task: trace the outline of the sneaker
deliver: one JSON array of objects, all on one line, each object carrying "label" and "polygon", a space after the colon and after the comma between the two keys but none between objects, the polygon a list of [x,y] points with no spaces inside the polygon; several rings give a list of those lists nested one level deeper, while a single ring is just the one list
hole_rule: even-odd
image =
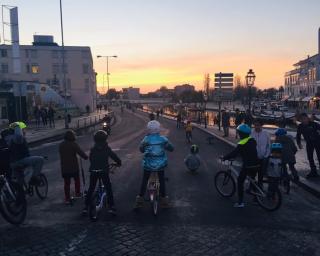
[{"label": "sneaker", "polygon": [[116,208],[114,206],[110,206],[112,207],[109,207],[108,212],[109,213],[113,215],[116,215]]},{"label": "sneaker", "polygon": [[135,205],[134,209],[135,208],[139,208],[143,206],[144,201],[143,197],[142,197],[138,195],[136,198]]},{"label": "sneaker", "polygon": [[312,178],[319,177],[318,173],[314,171],[311,171],[311,172],[307,174],[306,178]]},{"label": "sneaker", "polygon": [[82,211],[82,215],[85,216],[88,214],[88,208],[89,207],[85,206]]},{"label": "sneaker", "polygon": [[234,208],[244,208],[245,204],[244,206],[244,203],[235,203],[234,206]]},{"label": "sneaker", "polygon": [[80,193],[76,193],[74,197],[72,198],[79,199],[77,198],[82,198],[82,194]]},{"label": "sneaker", "polygon": [[169,208],[170,207],[169,200],[168,196],[164,197],[161,197],[160,200],[160,204],[161,208]]}]

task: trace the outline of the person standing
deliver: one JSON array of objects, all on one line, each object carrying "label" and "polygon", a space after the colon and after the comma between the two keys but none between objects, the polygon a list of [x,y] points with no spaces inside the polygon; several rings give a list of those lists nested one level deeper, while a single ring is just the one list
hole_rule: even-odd
[{"label": "person standing", "polygon": [[181,122],[182,120],[181,113],[179,112],[176,118],[177,120],[177,122],[176,127],[179,128],[181,127]]},{"label": "person standing", "polygon": [[54,128],[55,126],[55,121],[54,119],[55,111],[52,107],[51,105],[48,110],[48,114],[49,124],[50,128]]},{"label": "person standing", "polygon": [[320,124],[317,123],[313,121],[311,121],[306,113],[302,113],[300,116],[302,122],[299,125],[297,129],[297,133],[296,138],[298,147],[301,149],[303,148],[301,142],[301,135],[303,136],[306,142],[306,147],[307,155],[311,169],[307,177],[308,178],[318,177],[317,169],[314,161],[314,157],[313,156],[315,150],[316,152],[319,163],[320,161]]},{"label": "person standing", "polygon": [[222,128],[223,126],[224,136],[222,137],[228,137],[229,135],[230,118],[230,114],[225,110],[223,110],[222,115]]},{"label": "person standing", "polygon": [[245,114],[244,123],[248,125],[250,127],[252,127],[253,122],[253,118],[250,112],[250,110],[247,110]]},{"label": "person standing", "polygon": [[[235,127],[238,127],[243,121],[242,115],[241,114],[238,108],[237,108],[235,112]],[[236,131],[236,139],[238,138],[238,134]]]},{"label": "person standing", "polygon": [[41,117],[44,128],[45,127],[47,126],[47,121],[48,115],[47,111],[45,107],[42,107],[40,111],[41,113]]},{"label": "person standing", "polygon": [[254,138],[257,144],[257,154],[259,161],[260,167],[258,171],[258,185],[262,185],[263,176],[264,176],[267,164],[268,158],[270,154],[271,143],[270,136],[268,132],[262,129],[262,124],[261,120],[257,119],[254,122],[254,129],[251,134],[251,137]]},{"label": "person standing", "polygon": [[41,112],[39,106],[36,106],[34,110],[34,115],[36,122],[36,127],[39,128],[40,126]]},{"label": "person standing", "polygon": [[70,189],[71,178],[73,178],[75,183],[75,197],[81,197],[80,188],[80,177],[79,172],[80,172],[79,168],[77,155],[84,159],[88,159],[87,155],[79,146],[76,142],[76,135],[72,130],[68,130],[65,134],[63,142],[59,145],[59,149],[61,168],[61,172],[64,182],[65,204],[71,204]]}]

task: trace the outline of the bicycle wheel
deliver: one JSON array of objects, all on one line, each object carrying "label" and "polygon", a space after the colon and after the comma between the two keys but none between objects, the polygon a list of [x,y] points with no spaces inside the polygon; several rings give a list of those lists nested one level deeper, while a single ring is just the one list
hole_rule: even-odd
[{"label": "bicycle wheel", "polygon": [[233,177],[230,172],[226,171],[219,171],[215,176],[215,187],[220,195],[224,197],[231,197],[234,195],[236,187],[236,183]]},{"label": "bicycle wheel", "polygon": [[98,218],[98,211],[97,207],[99,199],[98,196],[97,192],[96,194],[95,192],[90,201],[89,208],[89,217],[92,221],[96,221]]},{"label": "bicycle wheel", "polygon": [[23,189],[19,184],[14,182],[10,182],[9,184],[11,191],[14,196],[3,188],[0,193],[0,211],[5,220],[12,224],[17,225],[21,224],[25,220],[27,209],[27,202],[25,197],[25,193]]},{"label": "bicycle wheel", "polygon": [[268,184],[268,190],[260,194],[256,195],[256,198],[259,205],[264,209],[268,211],[274,211],[280,208],[280,207],[282,203],[282,195],[280,190],[278,187],[270,189],[270,184]]},{"label": "bicycle wheel", "polygon": [[39,177],[40,181],[38,185],[35,186],[35,189],[37,194],[39,198],[43,200],[44,199],[47,197],[48,191],[48,182],[46,176],[44,174],[40,174]]},{"label": "bicycle wheel", "polygon": [[290,178],[288,177],[283,177],[282,179],[281,177],[280,183],[280,187],[282,192],[288,194],[290,193],[290,184],[291,186]]}]

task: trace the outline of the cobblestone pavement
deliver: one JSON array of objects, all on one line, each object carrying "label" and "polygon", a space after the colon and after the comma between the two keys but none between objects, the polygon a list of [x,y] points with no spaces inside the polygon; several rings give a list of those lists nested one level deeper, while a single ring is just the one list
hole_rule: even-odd
[{"label": "cobblestone pavement", "polygon": [[[163,128],[162,132],[167,135],[174,144],[176,149],[169,157],[169,166],[166,171],[166,176],[170,179],[167,183],[167,190],[173,205],[172,209],[162,210],[156,219],[151,213],[148,203],[139,213],[133,212],[132,208],[135,197],[139,189],[141,178],[141,155],[138,150],[138,144],[144,134],[145,118],[127,113],[120,118],[121,122],[114,127],[110,141],[110,145],[119,155],[123,161],[123,166],[111,177],[119,216],[113,218],[104,212],[98,222],[93,223],[80,215],[84,200],[80,199],[75,201],[73,206],[64,206],[63,201],[63,183],[60,176],[57,146],[59,142],[46,144],[33,149],[33,154],[40,154],[44,152],[50,156],[43,170],[49,181],[49,197],[42,202],[37,198],[28,198],[28,212],[25,224],[20,227],[14,227],[6,223],[0,217],[0,256],[20,255],[24,256],[35,255],[56,255],[60,256],[79,255],[259,255],[320,255],[320,207],[319,200],[311,196],[299,188],[293,186],[291,195],[284,195],[283,205],[279,211],[270,213],[263,210],[252,203],[250,197],[245,197],[247,208],[235,210],[232,206],[237,198],[226,199],[219,197],[213,185],[214,176],[220,167],[215,159],[232,148],[218,141],[213,145],[206,145],[206,135],[200,131],[195,131],[194,140],[200,147],[200,154],[203,160],[202,165],[197,175],[191,175],[185,170],[183,159],[188,152],[190,145],[186,144],[183,130],[176,130],[172,122],[162,119]],[[78,142],[87,152],[92,144],[92,133],[78,137]],[[85,163],[85,170],[89,163]]]}]

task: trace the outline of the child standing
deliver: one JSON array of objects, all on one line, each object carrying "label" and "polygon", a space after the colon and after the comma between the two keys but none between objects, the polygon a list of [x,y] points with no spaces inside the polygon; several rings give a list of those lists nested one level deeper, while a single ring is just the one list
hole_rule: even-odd
[{"label": "child standing", "polygon": [[184,160],[185,163],[188,169],[193,173],[200,167],[200,162],[201,164],[200,158],[198,154],[199,152],[199,148],[196,144],[192,145],[190,149],[190,153],[188,155]]},{"label": "child standing", "polygon": [[80,183],[79,168],[77,155],[84,159],[88,159],[88,157],[82,150],[76,142],[76,135],[72,130],[68,130],[65,134],[63,142],[59,146],[59,150],[61,166],[61,172],[64,179],[64,183],[65,203],[70,204],[71,203],[70,198],[71,200],[70,193],[70,188],[71,178],[73,178],[75,183],[75,197],[81,197],[80,188]]},{"label": "child standing", "polygon": [[275,142],[280,143],[281,143],[283,148],[282,153],[282,159],[283,169],[285,173],[285,175],[288,175],[287,170],[287,165],[288,165],[293,177],[295,181],[299,181],[299,177],[295,167],[296,160],[295,155],[296,154],[298,150],[292,138],[287,135],[287,131],[283,128],[280,128],[275,131],[276,138]]},{"label": "child standing", "polygon": [[192,122],[188,120],[185,128],[187,142],[188,142],[190,143],[192,139],[192,132],[193,128],[191,123]]},{"label": "child standing", "polygon": [[271,154],[268,162],[267,169],[267,175],[270,186],[269,187],[268,192],[271,193],[275,191],[279,183],[280,175],[281,177],[282,163],[282,157],[283,147],[281,143],[272,143],[271,148]]},{"label": "child standing", "polygon": [[89,204],[95,189],[98,179],[101,178],[105,189],[107,193],[107,201],[109,208],[109,213],[115,214],[116,210],[114,206],[114,203],[112,187],[110,180],[109,173],[109,158],[116,162],[117,166],[121,166],[121,162],[120,158],[116,155],[108,145],[107,140],[108,136],[106,132],[102,130],[100,130],[95,133],[94,138],[95,143],[93,148],[91,148],[89,157],[90,163],[89,172],[90,170],[90,183],[88,191],[85,202],[85,206],[83,210],[83,214],[87,214]]}]

